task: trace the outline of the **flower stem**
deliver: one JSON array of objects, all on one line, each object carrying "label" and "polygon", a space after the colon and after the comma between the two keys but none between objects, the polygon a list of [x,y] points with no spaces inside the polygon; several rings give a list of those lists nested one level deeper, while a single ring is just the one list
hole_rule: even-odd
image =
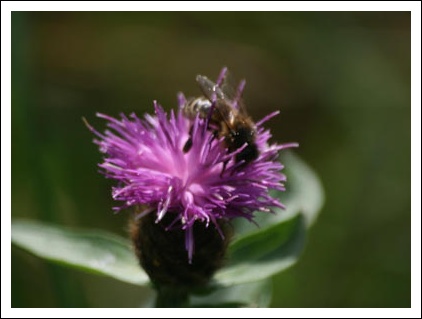
[{"label": "flower stem", "polygon": [[155,304],[155,308],[183,308],[188,307],[188,293],[186,290],[182,290],[174,287],[160,287],[157,291],[157,296]]}]

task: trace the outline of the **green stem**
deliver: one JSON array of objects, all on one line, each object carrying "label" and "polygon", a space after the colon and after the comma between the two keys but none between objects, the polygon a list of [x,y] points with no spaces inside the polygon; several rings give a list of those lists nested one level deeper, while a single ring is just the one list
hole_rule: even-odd
[{"label": "green stem", "polygon": [[187,291],[183,290],[173,287],[160,287],[157,291],[157,297],[155,305],[156,308],[183,308],[188,307],[188,298],[189,296]]}]

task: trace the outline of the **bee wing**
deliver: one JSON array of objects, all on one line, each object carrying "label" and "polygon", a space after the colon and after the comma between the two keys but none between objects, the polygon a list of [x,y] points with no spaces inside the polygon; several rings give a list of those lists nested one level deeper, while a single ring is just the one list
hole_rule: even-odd
[{"label": "bee wing", "polygon": [[216,103],[214,111],[219,114],[218,116],[220,120],[224,122],[229,129],[234,129],[235,118],[239,115],[248,118],[247,112],[242,99],[242,95],[245,84],[244,80],[241,81],[235,93],[233,87],[227,82],[228,73],[225,68],[218,81],[219,84],[213,82],[205,76],[199,75],[195,78],[198,84],[205,97],[211,101]]},{"label": "bee wing", "polygon": [[210,101],[214,101],[216,99],[224,99],[225,95],[222,89],[215,83],[207,78],[206,76],[199,75],[195,78],[198,83],[203,93]]},{"label": "bee wing", "polygon": [[236,99],[236,103],[235,106],[239,114],[244,116],[248,116],[248,113],[245,106],[244,102],[240,99],[238,99],[237,101]]},{"label": "bee wing", "polygon": [[217,94],[217,99],[223,99],[230,104],[231,107],[234,108],[233,112],[246,116],[248,115],[242,97],[246,82],[244,79],[240,81],[236,88],[234,84],[235,81],[230,72],[225,68],[220,75],[216,85],[211,80],[207,79],[211,84],[215,85],[221,94]]}]

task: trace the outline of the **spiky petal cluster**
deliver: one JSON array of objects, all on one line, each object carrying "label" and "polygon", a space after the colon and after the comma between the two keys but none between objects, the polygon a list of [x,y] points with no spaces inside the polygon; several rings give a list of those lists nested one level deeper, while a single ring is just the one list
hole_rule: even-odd
[{"label": "spiky petal cluster", "polygon": [[[222,140],[215,137],[207,127],[206,120],[198,117],[192,121],[183,115],[182,104],[176,112],[172,110],[169,117],[158,104],[154,101],[155,117],[148,114],[142,120],[132,113],[128,118],[121,113],[121,120],[102,114],[96,115],[106,120],[109,129],[103,134],[88,126],[98,137],[94,142],[99,145],[101,152],[105,154],[104,162],[99,165],[107,177],[117,180],[119,184],[111,190],[113,198],[124,203],[118,209],[140,205],[146,208],[143,214],[156,213],[156,223],[160,222],[166,214],[173,214],[173,223],[168,226],[168,232],[177,225],[185,230],[185,244],[190,262],[194,251],[193,224],[199,222],[218,229],[218,220],[242,217],[252,221],[254,211],[270,212],[272,207],[284,207],[279,201],[268,194],[270,189],[283,191],[285,178],[281,172],[283,165],[277,161],[278,151],[296,144],[269,145],[270,132],[262,127],[262,123],[278,113],[271,114],[256,124],[256,141],[259,151],[259,157],[246,165],[235,164],[233,153],[229,154],[223,146]],[[183,151],[184,145],[192,135],[192,148],[187,152]],[[181,96],[179,103],[184,104]]]}]

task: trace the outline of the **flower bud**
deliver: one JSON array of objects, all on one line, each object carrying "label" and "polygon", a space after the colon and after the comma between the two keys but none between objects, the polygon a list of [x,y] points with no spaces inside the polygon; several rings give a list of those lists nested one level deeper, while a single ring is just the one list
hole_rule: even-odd
[{"label": "flower bud", "polygon": [[141,265],[148,275],[153,283],[156,287],[171,286],[189,290],[205,285],[210,279],[216,270],[222,266],[230,237],[229,232],[230,226],[221,220],[219,222],[219,226],[224,235],[222,236],[214,225],[206,225],[205,223],[195,222],[192,229],[195,240],[195,253],[189,263],[187,260],[187,254],[185,242],[186,238],[185,233],[180,222],[179,225],[173,225],[173,230],[169,231],[165,227],[173,221],[171,217],[175,212],[167,212],[166,216],[158,224],[156,221],[156,215],[154,211],[139,219],[132,218],[130,224],[130,232],[135,251]]}]

